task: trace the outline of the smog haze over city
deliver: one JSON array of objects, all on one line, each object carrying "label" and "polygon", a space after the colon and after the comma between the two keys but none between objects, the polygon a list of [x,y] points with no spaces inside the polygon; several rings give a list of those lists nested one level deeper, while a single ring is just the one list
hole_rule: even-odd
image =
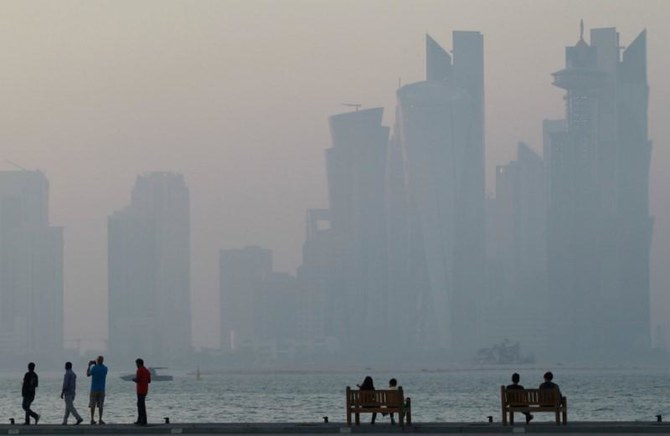
[{"label": "smog haze over city", "polygon": [[[2,245],[0,344],[10,351],[41,315],[17,303],[24,276],[5,273],[48,264],[49,275],[29,282],[54,284],[62,270],[62,298],[42,299],[43,305],[62,307],[63,346],[135,356],[154,343],[155,353],[188,354],[180,342],[230,357],[243,352],[283,359],[325,351],[335,362],[352,350],[378,349],[380,357],[394,356],[399,343],[381,333],[402,335],[402,349],[416,349],[430,356],[498,363],[500,346],[514,351],[514,362],[590,360],[594,343],[608,359],[663,355],[670,348],[670,271],[666,265],[670,254],[670,122],[670,26],[670,2],[659,0],[422,0],[26,1],[0,3],[0,84],[4,103],[0,112],[0,177]],[[27,188],[14,178],[16,172],[35,176],[25,186],[48,186],[48,226],[41,220],[27,250],[15,233],[13,207]],[[566,340],[545,329],[556,320],[573,325]],[[21,259],[54,254],[59,260],[23,265]],[[113,348],[134,332],[138,342]],[[116,300],[120,319],[107,319]],[[556,341],[555,354],[547,353],[547,344]],[[62,259],[57,255],[62,226]],[[504,316],[517,313],[518,324]]]}]

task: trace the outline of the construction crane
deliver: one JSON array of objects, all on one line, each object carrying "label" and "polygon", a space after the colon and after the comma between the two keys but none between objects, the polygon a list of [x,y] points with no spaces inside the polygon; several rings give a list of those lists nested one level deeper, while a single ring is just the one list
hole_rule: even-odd
[{"label": "construction crane", "polygon": [[349,107],[354,107],[357,112],[362,105],[363,104],[355,103],[341,103],[341,105]]},{"label": "construction crane", "polygon": [[10,160],[6,159],[5,162],[23,171],[29,171],[29,170],[22,166]]}]

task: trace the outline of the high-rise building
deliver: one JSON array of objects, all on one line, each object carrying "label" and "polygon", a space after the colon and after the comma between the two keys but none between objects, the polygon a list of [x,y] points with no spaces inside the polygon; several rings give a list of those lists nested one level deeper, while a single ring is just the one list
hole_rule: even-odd
[{"label": "high-rise building", "polygon": [[342,246],[334,235],[330,225],[330,214],[328,209],[309,209],[306,215],[306,228],[305,241],[303,245],[303,263],[298,269],[297,277],[301,285],[306,292],[305,299],[306,306],[305,321],[310,340],[325,342],[327,340],[334,344],[333,348],[339,350],[341,346],[341,339],[346,337],[346,306],[347,302],[343,300],[341,290],[344,283],[341,273],[345,257],[342,253]]},{"label": "high-rise building", "polygon": [[405,350],[412,353],[419,342],[418,331],[418,302],[417,295],[425,295],[428,289],[422,247],[416,243],[419,239],[415,234],[418,229],[416,214],[412,214],[408,192],[404,158],[397,121],[399,117],[396,109],[396,122],[393,135],[390,139],[386,171],[386,208],[388,281],[387,291],[389,323],[386,328],[394,342],[398,351]]},{"label": "high-rise building", "polygon": [[260,315],[257,297],[264,282],[273,272],[272,250],[259,247],[246,247],[242,249],[221,250],[219,259],[220,273],[221,307],[220,313],[221,337],[221,349],[227,352],[235,352],[246,346],[251,347],[261,333],[257,331],[256,320]]},{"label": "high-rise building", "polygon": [[620,55],[619,35],[614,28],[592,29],[589,44],[583,39],[583,24],[577,45],[566,48],[566,67],[554,74],[554,85],[566,90],[566,119],[564,129],[556,128],[546,136],[549,142],[545,145],[548,174],[548,294],[556,322],[562,326],[551,340],[555,353],[579,359],[604,359],[617,355],[628,355],[650,349],[649,262],[652,222],[649,212],[648,190],[651,147],[647,134],[648,88],[646,74],[646,32],[642,32]]},{"label": "high-rise building", "polygon": [[423,262],[412,269],[419,275],[411,281],[427,284],[418,288],[416,326],[412,328],[425,349],[449,352],[451,357],[469,357],[481,343],[480,303],[485,285],[484,106],[483,37],[479,32],[453,32],[453,57],[427,35],[426,80],[404,86],[398,90],[398,136],[405,158],[404,167],[407,178],[407,192],[411,211],[413,258]]},{"label": "high-rise building", "polygon": [[524,356],[544,356],[546,349],[546,213],[545,167],[542,158],[526,144],[518,143],[516,160],[496,167],[496,192],[492,207],[492,230],[488,236],[491,246],[489,275],[493,280],[488,296],[486,317],[488,325],[487,340],[489,347],[507,341],[520,344],[520,353]]},{"label": "high-rise building", "polygon": [[224,352],[246,358],[252,357],[261,359],[282,360],[293,360],[298,352],[307,344],[313,344],[316,332],[305,331],[309,327],[306,312],[311,307],[310,294],[305,295],[296,277],[286,273],[274,272],[272,268],[272,250],[254,246],[241,249],[221,250],[220,255],[221,322],[221,347]]},{"label": "high-rise building", "polygon": [[153,361],[166,362],[184,355],[191,350],[190,253],[190,208],[189,191],[182,175],[168,172],[153,172],[138,177],[132,193],[131,205],[113,214],[108,218],[108,275],[109,297],[109,348],[117,356],[130,357],[140,355],[147,356]]},{"label": "high-rise building", "polygon": [[386,243],[385,192],[385,179],[389,128],[382,125],[383,108],[374,108],[335,115],[329,118],[332,143],[332,147],[326,150],[326,164],[328,180],[330,231],[338,245],[337,249],[343,255],[340,272],[342,281],[338,288],[338,299],[341,303],[341,311],[334,320],[341,335],[340,339],[345,348],[367,350],[371,341],[378,341],[377,350],[385,348],[395,349],[397,345],[391,342],[379,344],[376,333],[380,329],[386,329],[388,318]]},{"label": "high-rise building", "polygon": [[63,228],[49,225],[48,202],[49,182],[41,171],[0,171],[0,349],[14,356],[53,357],[63,351]]}]

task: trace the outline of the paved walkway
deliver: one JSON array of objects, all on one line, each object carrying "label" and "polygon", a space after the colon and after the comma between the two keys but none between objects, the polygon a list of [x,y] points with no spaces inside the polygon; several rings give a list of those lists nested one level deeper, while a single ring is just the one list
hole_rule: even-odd
[{"label": "paved walkway", "polygon": [[103,426],[73,425],[68,426],[45,424],[27,426],[0,424],[0,435],[46,435],[50,434],[63,435],[91,435],[95,434],[106,435],[185,435],[194,436],[201,435],[224,434],[229,436],[254,434],[267,435],[299,434],[304,435],[360,433],[375,434],[421,433],[426,435],[459,434],[493,435],[522,433],[541,434],[599,435],[625,435],[670,434],[670,423],[642,422],[572,422],[564,426],[551,423],[542,423],[527,425],[503,426],[498,423],[489,424],[459,423],[416,423],[404,429],[386,424],[371,425],[367,424],[349,428],[343,423],[255,423],[251,424],[233,423],[213,423],[195,424],[191,423],[151,424],[143,428],[129,424],[108,424]]}]

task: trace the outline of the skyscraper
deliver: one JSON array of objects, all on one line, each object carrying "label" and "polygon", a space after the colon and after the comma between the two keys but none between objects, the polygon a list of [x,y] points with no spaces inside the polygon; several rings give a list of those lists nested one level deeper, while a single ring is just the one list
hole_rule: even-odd
[{"label": "skyscraper", "polygon": [[286,273],[274,272],[272,265],[272,250],[255,246],[239,249],[229,249],[220,251],[221,327],[221,347],[224,352],[246,358],[251,355],[264,360],[293,359],[299,349],[314,338],[315,333],[305,331],[305,312],[311,305],[309,300],[312,295],[303,295],[295,277]]},{"label": "skyscraper", "polygon": [[330,214],[328,209],[309,209],[306,215],[306,228],[305,241],[303,245],[303,263],[298,269],[297,277],[302,286],[306,291],[305,303],[307,307],[306,320],[309,337],[314,340],[323,342],[327,340],[333,343],[335,349],[340,349],[342,338],[346,337],[346,307],[349,303],[344,300],[341,290],[344,282],[341,274],[344,257],[341,247],[330,226]]},{"label": "skyscraper", "polygon": [[263,283],[272,273],[272,250],[257,247],[247,247],[243,249],[221,250],[219,261],[221,300],[220,322],[221,326],[221,348],[225,351],[236,352],[246,343],[251,345],[259,337],[256,327],[256,318],[260,316],[258,312],[257,296]]},{"label": "skyscraper", "polygon": [[139,176],[133,189],[131,205],[109,216],[108,224],[109,337],[109,347],[112,352],[120,356],[131,357],[141,354],[156,360],[166,361],[187,353],[191,348],[190,259],[190,207],[189,192],[182,175],[168,172],[154,172]]},{"label": "skyscraper", "polygon": [[556,352],[584,359],[598,359],[648,350],[650,345],[649,302],[649,256],[653,221],[649,214],[648,190],[651,143],[647,136],[648,89],[646,75],[646,32],[642,32],[620,56],[619,35],[614,28],[592,29],[590,45],[584,40],[582,23],[580,38],[575,46],[566,48],[566,67],[554,74],[554,85],[566,90],[566,128],[547,135],[549,208],[548,213],[548,289],[552,311],[565,328],[553,338]]},{"label": "skyscraper", "polygon": [[49,182],[41,171],[0,171],[0,348],[6,353],[16,356],[23,355],[53,357],[63,350],[63,228],[49,225],[48,208]]},{"label": "skyscraper", "polygon": [[427,289],[415,298],[418,302],[417,333],[426,348],[452,352],[451,356],[468,357],[480,345],[481,325],[478,300],[482,298],[485,283],[484,106],[483,71],[483,36],[478,32],[453,32],[453,58],[428,35],[426,43],[426,81],[403,86],[397,93],[399,105],[397,126],[405,160],[408,195],[416,230],[413,243],[424,266],[414,270],[426,276]]},{"label": "skyscraper", "polygon": [[[375,337],[375,331],[386,328],[388,312],[386,256],[385,175],[389,133],[389,128],[382,125],[383,108],[374,108],[335,115],[329,118],[332,143],[332,147],[326,150],[326,163],[328,182],[329,213],[332,237],[338,244],[337,250],[342,254],[341,274],[342,280],[337,298],[343,303],[342,310],[335,321],[338,331],[343,335],[340,339],[345,347],[366,350]],[[381,343],[377,349],[394,348],[390,343]]]},{"label": "skyscraper", "polygon": [[499,165],[496,169],[496,192],[492,213],[494,229],[489,236],[492,248],[489,275],[493,280],[487,300],[488,345],[501,344],[506,338],[513,343],[519,342],[522,355],[544,355],[546,348],[546,210],[545,167],[542,158],[524,143],[518,143],[517,158],[506,165]]}]

